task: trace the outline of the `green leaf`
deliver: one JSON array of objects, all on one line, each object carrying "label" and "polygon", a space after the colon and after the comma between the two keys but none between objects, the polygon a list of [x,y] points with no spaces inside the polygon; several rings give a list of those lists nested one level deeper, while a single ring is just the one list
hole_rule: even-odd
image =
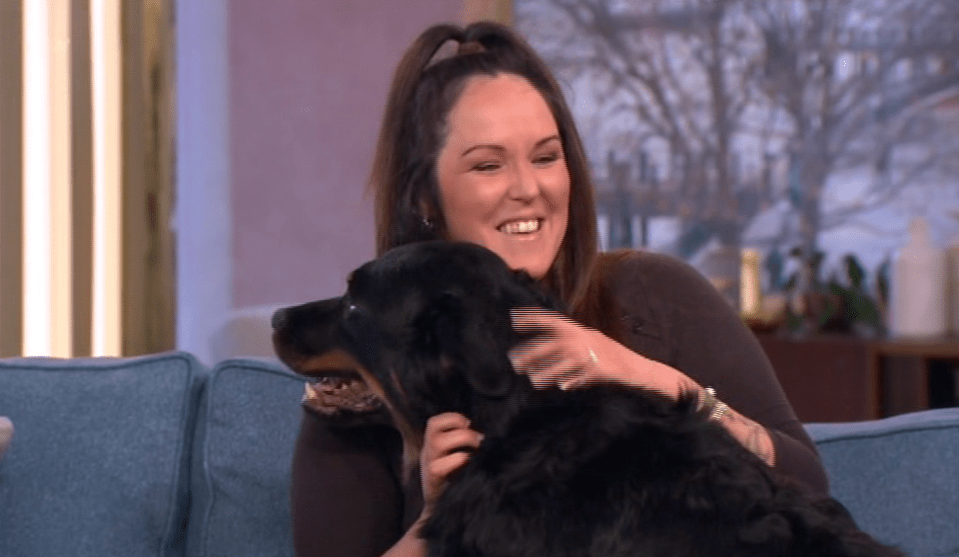
[{"label": "green leaf", "polygon": [[843,259],[846,269],[847,276],[852,286],[856,289],[861,290],[864,278],[866,273],[864,269],[854,254],[847,254]]}]

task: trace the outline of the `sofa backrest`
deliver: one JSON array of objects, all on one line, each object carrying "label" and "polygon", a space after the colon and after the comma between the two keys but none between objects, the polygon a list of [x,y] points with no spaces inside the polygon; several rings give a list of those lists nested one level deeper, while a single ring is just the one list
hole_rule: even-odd
[{"label": "sofa backrest", "polygon": [[206,370],[191,356],[181,352],[155,356],[125,359],[71,359],[29,358],[0,360],[0,413],[9,416],[17,429],[8,452],[0,462],[0,556],[95,556],[112,555],[177,557],[184,553],[190,447],[198,396]]},{"label": "sofa backrest", "polygon": [[912,413],[874,421],[807,425],[807,430],[816,442],[829,476],[833,495],[847,507],[861,527],[881,541],[898,546],[914,557],[959,555],[959,407]]},{"label": "sofa backrest", "polygon": [[54,359],[50,358],[0,359],[0,414],[9,416],[17,428],[13,443],[0,464],[0,556],[69,555],[73,557],[115,555],[130,557],[293,557],[289,496],[290,466],[300,419],[303,381],[276,362],[247,359],[225,361],[208,370],[189,354],[177,352],[137,358]]},{"label": "sofa backrest", "polygon": [[193,449],[192,496],[188,533],[188,555],[192,557],[240,556],[293,557],[289,489],[292,454],[302,415],[300,403],[304,380],[277,364],[252,360],[229,360],[219,364],[212,370],[202,398]]},{"label": "sofa backrest", "polygon": [[[257,360],[229,360],[208,370],[187,353],[169,353],[140,358],[59,360],[46,358],[0,359],[0,415],[10,416],[17,430],[12,444],[0,463],[0,556],[70,555],[78,557],[112,555],[131,557],[293,556],[289,509],[290,464],[301,417],[302,380],[277,363]],[[900,546],[914,557],[959,554],[959,409],[939,409],[868,422],[806,425],[826,465],[834,495],[847,506],[861,527],[884,542]]]}]

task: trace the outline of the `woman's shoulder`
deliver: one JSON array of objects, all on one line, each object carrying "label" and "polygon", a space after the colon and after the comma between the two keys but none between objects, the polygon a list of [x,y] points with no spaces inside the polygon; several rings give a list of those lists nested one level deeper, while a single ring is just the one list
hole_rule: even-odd
[{"label": "woman's shoulder", "polygon": [[727,299],[717,290],[715,286],[690,264],[672,255],[640,250],[617,250],[601,254],[597,259],[592,279],[593,314],[615,315],[622,322],[630,323],[634,331],[642,330],[649,336],[671,336],[678,331],[701,326],[725,326],[738,317]]},{"label": "woman's shoulder", "polygon": [[[698,272],[682,260],[666,254],[637,250],[616,250],[599,254],[595,261],[588,287],[575,315],[580,321],[600,330],[609,336],[633,346],[641,336],[647,340],[668,338],[678,325],[677,319],[682,320],[683,306],[690,302],[702,306],[700,299],[718,294]],[[652,348],[646,346],[647,353]]]},{"label": "woman's shoulder", "polygon": [[594,279],[602,282],[613,291],[628,291],[640,289],[642,292],[681,298],[687,295],[699,293],[711,296],[717,293],[711,283],[698,271],[692,266],[678,257],[662,253],[635,249],[621,249],[602,253],[598,256]]}]

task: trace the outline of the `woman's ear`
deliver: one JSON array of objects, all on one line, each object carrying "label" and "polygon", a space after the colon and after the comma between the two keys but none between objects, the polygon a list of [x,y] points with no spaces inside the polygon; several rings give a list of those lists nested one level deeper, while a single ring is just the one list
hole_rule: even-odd
[{"label": "woman's ear", "polygon": [[418,204],[418,214],[421,226],[425,230],[431,233],[436,233],[439,227],[439,220],[438,216],[439,212],[426,201],[422,199]]}]

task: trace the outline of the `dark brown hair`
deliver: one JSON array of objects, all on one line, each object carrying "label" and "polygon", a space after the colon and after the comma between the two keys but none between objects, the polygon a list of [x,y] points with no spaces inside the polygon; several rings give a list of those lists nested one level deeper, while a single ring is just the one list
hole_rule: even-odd
[{"label": "dark brown hair", "polygon": [[[597,237],[593,188],[584,151],[570,112],[557,82],[543,61],[522,38],[505,26],[489,22],[477,22],[464,27],[448,24],[435,25],[423,32],[405,53],[396,70],[387,100],[370,179],[370,187],[375,193],[376,238],[378,255],[396,246],[422,240],[446,238],[446,224],[441,208],[435,161],[446,137],[447,117],[469,78],[476,75],[514,74],[526,79],[541,94],[556,121],[570,177],[569,223],[557,257],[543,281],[545,286],[569,306],[575,306],[581,299],[596,252]],[[451,41],[459,43],[457,54],[434,61],[438,50]]]}]

